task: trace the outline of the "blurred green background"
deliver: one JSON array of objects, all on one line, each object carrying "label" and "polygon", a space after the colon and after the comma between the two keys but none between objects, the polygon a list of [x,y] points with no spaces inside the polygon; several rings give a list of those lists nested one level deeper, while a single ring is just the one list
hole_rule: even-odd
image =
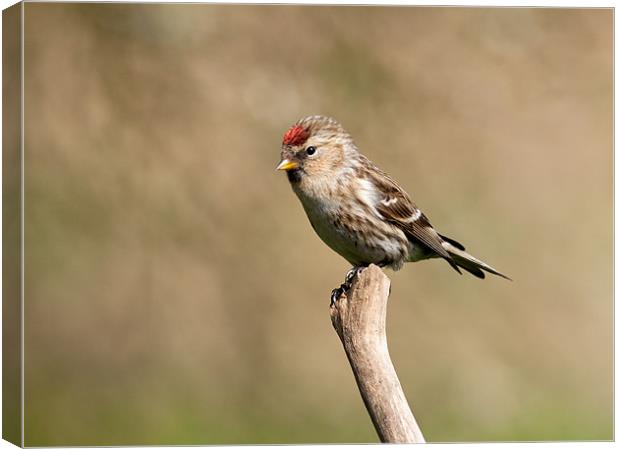
[{"label": "blurred green background", "polygon": [[26,179],[25,445],[74,445],[377,442],[328,314],[329,292],[340,283],[349,265],[316,237],[283,174],[274,172],[283,132],[300,117],[316,113],[335,116],[352,134],[361,150],[405,187],[442,233],[464,242],[471,252],[515,279],[459,277],[440,260],[413,264],[394,274],[388,320],[391,355],[419,423],[429,441],[533,440],[610,440],[612,429],[612,10],[560,9],[64,4],[25,4]]}]

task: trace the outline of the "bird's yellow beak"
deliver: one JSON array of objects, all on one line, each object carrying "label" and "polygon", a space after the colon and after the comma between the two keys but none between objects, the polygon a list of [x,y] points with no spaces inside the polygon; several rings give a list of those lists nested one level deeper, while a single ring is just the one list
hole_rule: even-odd
[{"label": "bird's yellow beak", "polygon": [[296,162],[292,161],[288,159],[283,159],[278,165],[275,170],[284,170],[286,171],[298,168],[299,164]]}]

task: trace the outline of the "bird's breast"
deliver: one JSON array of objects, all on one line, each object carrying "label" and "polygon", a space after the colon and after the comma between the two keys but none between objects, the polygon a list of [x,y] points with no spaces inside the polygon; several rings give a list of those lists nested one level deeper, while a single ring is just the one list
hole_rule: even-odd
[{"label": "bird's breast", "polygon": [[294,187],[295,192],[298,196],[313,228],[319,237],[332,249],[354,265],[360,265],[372,263],[391,265],[394,261],[398,261],[406,257],[407,247],[406,238],[402,232],[391,225],[364,211],[362,204],[354,204],[354,199],[336,195],[325,195],[319,198]]},{"label": "bird's breast", "polygon": [[320,198],[308,194],[294,187],[293,187],[313,228],[319,237],[332,249],[350,261],[353,257],[352,253],[355,245],[352,241],[352,236],[348,235],[344,229],[338,226],[341,214],[338,202],[330,195],[326,195]]}]

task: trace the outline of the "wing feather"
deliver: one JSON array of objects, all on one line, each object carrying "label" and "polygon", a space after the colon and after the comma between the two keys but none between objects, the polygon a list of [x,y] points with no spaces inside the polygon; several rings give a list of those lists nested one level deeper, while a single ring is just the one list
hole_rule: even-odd
[{"label": "wing feather", "polygon": [[376,187],[380,194],[380,200],[376,203],[375,207],[384,219],[392,223],[400,228],[408,235],[414,238],[442,257],[451,262],[450,254],[442,247],[442,239],[434,229],[426,217],[412,201],[407,194],[390,178],[385,173],[379,172],[382,176],[372,176],[370,180]]}]

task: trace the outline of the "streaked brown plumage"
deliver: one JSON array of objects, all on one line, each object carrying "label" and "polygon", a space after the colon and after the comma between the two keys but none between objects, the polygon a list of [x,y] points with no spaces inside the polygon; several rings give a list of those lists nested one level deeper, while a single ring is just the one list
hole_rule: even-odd
[{"label": "streaked brown plumage", "polygon": [[322,240],[355,267],[367,266],[372,263],[397,270],[401,268],[404,263],[439,257],[444,259],[460,274],[459,267],[480,278],[485,278],[484,271],[508,278],[495,269],[467,253],[461,244],[437,233],[427,218],[416,206],[405,191],[390,177],[359,152],[351,137],[335,119],[322,116],[309,116],[300,120],[287,131],[283,139],[280,164],[277,169],[286,170],[291,185],[301,202],[313,228]]}]

